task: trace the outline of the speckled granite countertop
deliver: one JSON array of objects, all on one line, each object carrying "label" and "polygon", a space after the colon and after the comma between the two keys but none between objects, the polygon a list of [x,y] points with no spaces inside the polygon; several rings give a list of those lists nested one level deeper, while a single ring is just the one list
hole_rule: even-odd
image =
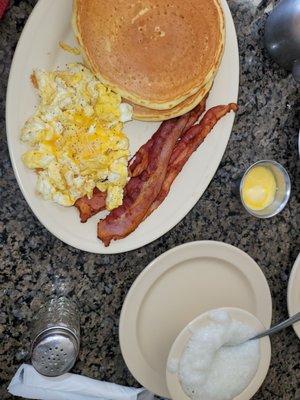
[{"label": "speckled granite countertop", "polygon": [[[28,324],[33,314],[39,307],[44,297],[56,293],[62,293],[79,298],[82,314],[82,343],[80,355],[73,372],[126,385],[136,385],[135,381],[127,369],[122,358],[118,342],[118,319],[124,297],[136,277],[151,260],[165,251],[179,244],[193,240],[210,239],[224,241],[243,249],[257,261],[265,274],[270,286],[273,298],[273,322],[287,317],[286,293],[289,274],[299,249],[299,202],[296,196],[299,191],[299,174],[297,144],[299,124],[297,113],[298,89],[291,76],[272,63],[265,53],[262,43],[263,28],[267,12],[273,8],[272,0],[230,0],[229,4],[234,18],[239,39],[241,68],[239,110],[229,144],[218,171],[206,192],[190,213],[172,230],[154,243],[128,254],[109,256],[93,255],[73,249],[52,236],[35,218],[26,203],[17,185],[9,159],[5,133],[5,93],[12,56],[19,36],[36,0],[14,1],[0,25],[0,131],[1,135],[0,160],[0,250],[0,399],[10,399],[6,387],[20,363],[27,360],[29,347]],[[262,158],[270,158],[281,162],[289,171],[292,181],[292,194],[289,204],[280,215],[269,220],[254,219],[245,213],[236,194],[236,185],[243,171],[254,161]],[[291,328],[272,338],[272,362],[268,375],[261,389],[255,396],[255,400],[300,399],[300,342]]]}]

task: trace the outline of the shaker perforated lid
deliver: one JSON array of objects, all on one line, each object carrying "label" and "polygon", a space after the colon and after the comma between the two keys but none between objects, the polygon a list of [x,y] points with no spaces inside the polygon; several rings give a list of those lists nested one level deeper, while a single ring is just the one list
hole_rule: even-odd
[{"label": "shaker perforated lid", "polygon": [[52,377],[61,375],[69,371],[73,366],[78,355],[79,345],[76,339],[72,333],[65,329],[54,328],[42,333],[34,342],[32,346],[32,353],[31,358],[32,364],[37,371],[43,375]]},{"label": "shaker perforated lid", "polygon": [[42,307],[34,318],[33,323],[33,339],[31,347],[31,360],[32,364],[37,371],[43,375],[52,377],[61,375],[69,371],[73,366],[78,355],[80,343],[79,320],[79,313],[75,303],[64,297],[53,299]]}]

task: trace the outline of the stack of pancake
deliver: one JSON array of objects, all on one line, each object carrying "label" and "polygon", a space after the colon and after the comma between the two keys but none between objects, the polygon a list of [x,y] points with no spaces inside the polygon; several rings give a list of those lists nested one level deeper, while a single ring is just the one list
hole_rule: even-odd
[{"label": "stack of pancake", "polygon": [[225,37],[224,19],[222,9],[217,0],[74,0],[73,27],[86,63],[101,81],[123,97],[125,101],[133,105],[134,119],[149,121],[160,121],[184,114],[195,107],[209,92],[222,57]]}]

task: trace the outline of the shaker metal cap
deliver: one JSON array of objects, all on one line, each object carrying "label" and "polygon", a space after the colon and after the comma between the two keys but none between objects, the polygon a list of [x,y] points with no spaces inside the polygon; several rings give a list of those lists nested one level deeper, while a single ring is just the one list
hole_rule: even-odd
[{"label": "shaker metal cap", "polygon": [[59,376],[69,371],[73,366],[77,357],[79,348],[79,344],[72,332],[64,328],[52,328],[41,333],[33,342],[32,347],[31,360],[34,367],[40,374],[51,377]]},{"label": "shaker metal cap", "polygon": [[61,375],[69,371],[74,365],[79,352],[80,338],[79,312],[76,304],[66,297],[54,298],[44,304],[33,318],[32,333],[33,340],[31,348],[31,358],[32,364],[37,371],[43,375],[52,377]]}]

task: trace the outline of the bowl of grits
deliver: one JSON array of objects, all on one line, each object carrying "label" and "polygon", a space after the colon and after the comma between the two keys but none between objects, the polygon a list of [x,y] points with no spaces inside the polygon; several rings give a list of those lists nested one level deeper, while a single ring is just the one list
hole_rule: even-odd
[{"label": "bowl of grits", "polygon": [[168,358],[166,373],[167,386],[173,400],[246,400],[251,399],[263,382],[268,371],[271,357],[271,348],[269,336],[258,340],[247,340],[265,329],[261,322],[252,314],[242,309],[226,307],[209,311],[200,315],[188,324],[177,337],[171,348]]}]

